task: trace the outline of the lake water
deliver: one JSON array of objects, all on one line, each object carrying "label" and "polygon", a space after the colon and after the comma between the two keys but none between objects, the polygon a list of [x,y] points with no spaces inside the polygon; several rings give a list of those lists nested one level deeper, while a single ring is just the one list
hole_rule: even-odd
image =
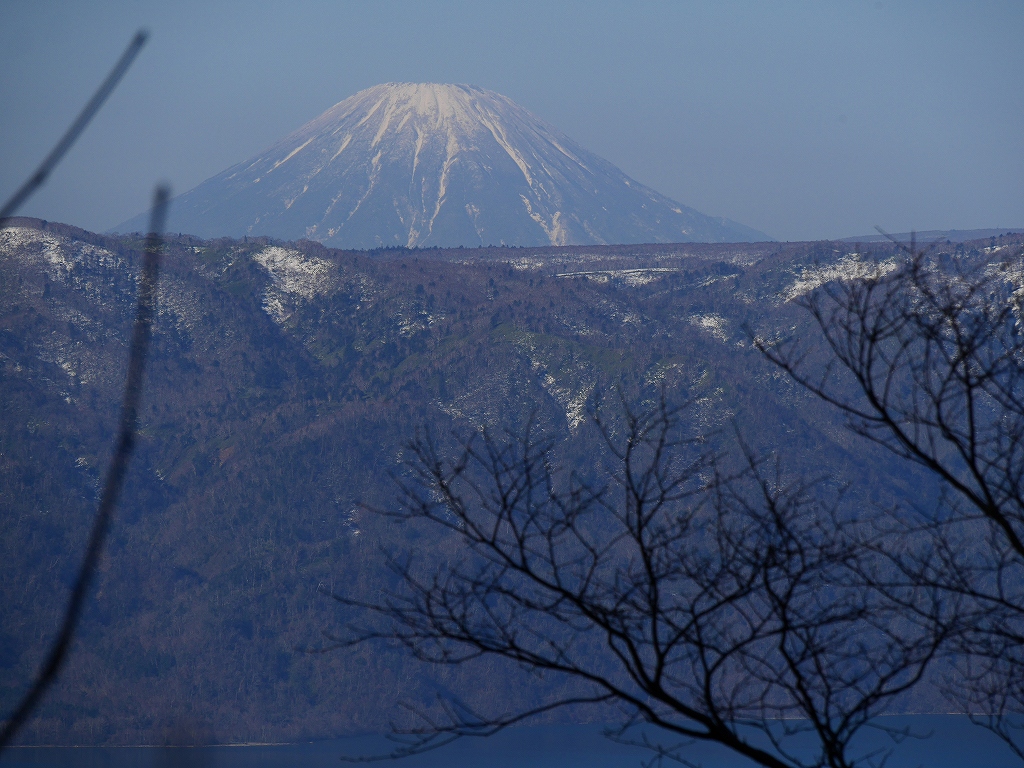
[{"label": "lake water", "polygon": [[[376,738],[364,737],[302,744],[269,746],[230,746],[172,749],[137,747],[115,748],[62,748],[30,747],[10,749],[0,761],[1,768],[45,768],[322,768],[343,766],[342,757],[382,751],[388,743]],[[598,726],[544,726],[515,728],[487,739],[466,739],[435,751],[399,760],[374,764],[393,768],[638,768],[649,752],[616,744],[603,737]],[[1023,764],[1001,742],[960,716],[918,716],[882,719],[888,727],[908,727],[927,738],[910,738],[897,745],[879,732],[867,735],[874,747],[896,746],[885,768],[1022,768]],[[686,750],[686,759],[705,768],[748,768],[754,764],[711,745],[694,745]]]}]

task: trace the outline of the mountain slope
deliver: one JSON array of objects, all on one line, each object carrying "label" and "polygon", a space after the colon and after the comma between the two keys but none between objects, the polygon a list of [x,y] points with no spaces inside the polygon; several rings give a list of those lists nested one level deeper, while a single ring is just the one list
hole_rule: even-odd
[{"label": "mountain slope", "polygon": [[[893,498],[927,506],[933,485],[846,430],[842,416],[790,383],[752,349],[745,328],[812,339],[813,320],[793,299],[827,282],[858,275],[863,262],[841,244],[663,245],[347,253],[318,245],[167,237],[137,443],[100,572],[69,663],[25,733],[27,743],[158,744],[192,728],[207,742],[300,741],[378,730],[401,715],[395,701],[432,702],[438,685],[474,693],[467,705],[499,701],[511,709],[530,700],[532,687],[502,668],[425,669],[400,650],[371,645],[324,654],[304,653],[360,616],[327,595],[376,596],[390,574],[382,552],[458,552],[444,542],[365,508],[393,509],[400,491],[392,479],[418,429],[440,436],[519,428],[527,417],[550,432],[563,467],[592,472],[601,437],[586,417],[592,394],[623,392],[632,402],[653,403],[664,393],[715,443],[733,451],[734,424],[755,452],[771,450],[794,475],[851,484],[846,498],[884,506]],[[0,543],[0,711],[10,711],[41,662],[84,549],[117,418],[143,238],[101,236],[57,224],[22,218],[0,234],[0,497],[4,502]],[[957,261],[983,258],[988,239],[948,250]],[[908,711],[941,711],[942,699],[908,701]],[[998,247],[1021,248],[1024,237],[999,238]],[[874,255],[887,260],[900,251],[887,242]]]},{"label": "mountain slope", "polygon": [[[227,170],[173,201],[169,229],[207,237],[263,235],[292,240],[307,238],[335,247],[356,248],[508,244],[522,246],[659,242],[733,242],[770,240],[765,234],[723,218],[712,218],[677,203],[629,178],[615,166],[586,150],[509,99],[494,92],[466,85],[388,84],[371,87],[343,101],[258,156]],[[142,231],[147,224],[143,215],[117,226],[117,231]]]}]

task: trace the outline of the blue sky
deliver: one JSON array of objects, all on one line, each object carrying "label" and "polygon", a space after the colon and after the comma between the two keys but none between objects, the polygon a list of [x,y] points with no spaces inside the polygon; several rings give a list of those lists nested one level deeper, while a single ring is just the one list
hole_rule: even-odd
[{"label": "blue sky", "polygon": [[103,231],[144,209],[154,182],[167,179],[179,193],[257,152],[342,99],[372,84],[391,81],[467,82],[502,92],[645,184],[705,213],[726,216],[785,240],[814,239],[871,233],[876,224],[890,231],[1024,226],[1024,2],[766,2],[386,2],[37,2],[2,0],[0,18],[0,198],[6,198],[55,142],[138,27],[145,26],[152,36],[135,67],[49,183],[21,212]]}]

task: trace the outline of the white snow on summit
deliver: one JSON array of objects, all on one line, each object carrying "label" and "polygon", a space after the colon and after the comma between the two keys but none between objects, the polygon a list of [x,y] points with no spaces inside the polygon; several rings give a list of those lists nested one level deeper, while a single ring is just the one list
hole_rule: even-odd
[{"label": "white snow on summit", "polygon": [[[765,240],[767,236],[726,220],[707,217],[646,188],[503,95],[469,85],[392,83],[371,87],[344,100],[254,158],[225,171],[173,201],[168,228],[205,237],[266,235],[285,240],[313,239],[335,247],[352,248],[563,244]],[[122,232],[143,227],[141,216],[118,227]]]}]

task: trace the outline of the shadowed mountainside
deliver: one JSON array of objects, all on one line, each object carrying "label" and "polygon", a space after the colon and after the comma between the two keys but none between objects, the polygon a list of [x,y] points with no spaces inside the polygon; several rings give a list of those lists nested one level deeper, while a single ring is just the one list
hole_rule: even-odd
[{"label": "shadowed mountainside", "polygon": [[[808,318],[789,300],[823,282],[857,274],[859,260],[842,244],[673,245],[425,250],[336,251],[315,243],[170,237],[164,265],[139,441],[98,584],[69,665],[24,737],[27,743],[161,743],[180,729],[183,717],[216,742],[298,740],[377,730],[395,714],[395,700],[429,702],[437,685],[517,702],[531,696],[501,667],[424,670],[400,653],[369,646],[317,655],[301,651],[325,645],[324,632],[353,617],[323,593],[371,594],[386,576],[381,548],[456,554],[449,539],[433,540],[362,510],[359,503],[389,507],[406,443],[419,427],[444,435],[481,424],[515,428],[531,413],[558,437],[564,464],[586,471],[595,435],[586,415],[594,392],[619,387],[634,401],[655,400],[663,387],[674,401],[689,400],[692,423],[728,445],[734,422],[756,449],[775,451],[794,471],[851,482],[866,501],[928,496],[929,485],[858,442],[830,412],[775,371],[751,347],[743,327],[800,334]],[[32,675],[54,627],[83,547],[116,422],[142,239],[98,235],[25,218],[0,234],[0,373],[5,403],[0,412],[0,496],[5,500],[0,577],[5,613],[0,642],[0,707],[9,708]],[[1020,237],[956,246],[959,254],[1021,241]],[[926,712],[927,698],[906,705]]]}]

